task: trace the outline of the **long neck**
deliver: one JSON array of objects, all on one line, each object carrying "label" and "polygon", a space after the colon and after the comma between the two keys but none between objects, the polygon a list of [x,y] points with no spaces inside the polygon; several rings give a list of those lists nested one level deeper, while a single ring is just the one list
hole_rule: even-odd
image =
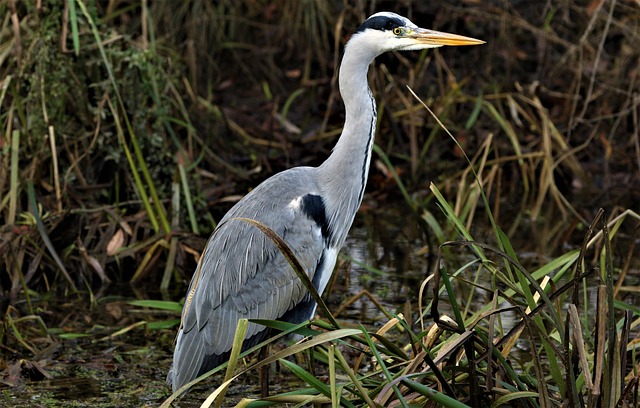
[{"label": "long neck", "polygon": [[367,180],[376,126],[376,104],[367,82],[368,67],[376,56],[365,44],[359,44],[356,36],[347,44],[339,73],[339,87],[345,105],[346,119],[342,133],[330,156],[318,169],[324,188],[325,204],[329,218],[329,225],[333,232],[333,241],[336,246],[342,245],[362,200]]}]

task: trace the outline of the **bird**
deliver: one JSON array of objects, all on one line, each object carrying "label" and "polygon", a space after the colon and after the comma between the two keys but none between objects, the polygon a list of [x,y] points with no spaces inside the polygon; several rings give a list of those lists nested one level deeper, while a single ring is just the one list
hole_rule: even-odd
[{"label": "bird", "polygon": [[[228,360],[238,322],[240,318],[280,320],[298,324],[314,317],[317,305],[275,244],[258,228],[239,219],[249,218],[267,226],[280,236],[292,250],[320,295],[326,287],[350,228],[362,201],[369,172],[377,120],[376,103],[368,84],[368,68],[377,56],[390,51],[409,51],[448,46],[475,45],[485,42],[473,38],[420,28],[405,17],[391,12],[379,12],[366,19],[350,38],[345,46],[339,70],[339,90],[345,106],[345,122],[341,135],[326,160],[317,167],[294,167],[276,174],[265,180],[236,203],[219,222],[206,244],[186,294],[171,367],[167,379],[174,392],[190,381]],[[253,347],[269,335],[268,328],[250,322],[243,343],[243,350]]]}]

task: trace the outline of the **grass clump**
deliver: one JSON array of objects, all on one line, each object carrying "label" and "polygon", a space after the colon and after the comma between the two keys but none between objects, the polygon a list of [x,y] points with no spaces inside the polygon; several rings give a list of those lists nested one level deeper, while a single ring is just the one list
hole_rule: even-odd
[{"label": "grass clump", "polygon": [[[225,381],[208,397],[203,406],[220,404],[228,388],[243,375],[276,361],[309,387],[261,398],[241,400],[237,406],[267,406],[285,403],[297,404],[320,403],[336,406],[445,406],[449,407],[528,406],[633,406],[638,400],[636,369],[638,365],[633,338],[638,308],[616,301],[612,242],[624,223],[638,223],[640,216],[631,210],[608,221],[601,209],[587,229],[582,245],[532,269],[523,266],[508,237],[496,223],[482,188],[483,168],[469,161],[469,169],[492,227],[495,246],[477,241],[466,225],[475,212],[453,207],[432,183],[431,190],[451,228],[438,227],[438,235],[448,230],[459,239],[441,244],[433,270],[421,286],[417,311],[409,310],[410,316],[396,315],[377,331],[347,323],[339,323],[329,314],[332,324],[321,321],[311,322],[309,328],[274,322],[259,322],[284,331],[277,339],[292,331],[308,337],[261,361],[251,363],[237,373],[237,358],[193,381],[163,403],[166,407],[181,393],[197,382],[227,366]],[[291,252],[273,232],[262,226],[263,230],[285,254]],[[464,258],[457,251],[465,251],[468,262],[453,269],[450,265]],[[275,338],[248,350],[244,355],[272,343]],[[243,337],[240,331],[235,349],[240,350]],[[284,358],[296,354],[296,363]],[[627,249],[627,259],[634,248],[632,244]],[[425,211],[413,203],[414,211]]]},{"label": "grass clump", "polygon": [[[168,2],[6,2],[0,11],[4,12],[0,103],[3,128],[0,214],[7,236],[0,246],[3,285],[16,294],[18,272],[29,276],[25,284],[37,290],[49,282],[68,281],[60,286],[95,287],[105,280],[124,282],[145,278],[163,288],[188,277],[209,230],[235,199],[275,171],[299,164],[317,164],[327,155],[341,129],[343,111],[334,86],[344,33],[351,31],[372,11],[366,5],[348,6],[310,2],[287,2],[269,6],[253,0],[210,3],[193,0],[179,4]],[[382,4],[425,25],[489,40],[482,50],[441,50],[413,55],[381,56],[371,71],[371,86],[379,101],[379,151],[388,159],[387,172],[373,172],[372,185],[384,186],[394,172],[422,207],[430,204],[429,182],[434,181],[447,196],[471,191],[457,178],[466,166],[458,149],[447,144],[440,127],[404,90],[407,84],[420,95],[433,95],[437,113],[465,150],[480,152],[472,161],[486,167],[487,192],[497,220],[504,214],[505,200],[522,215],[507,234],[517,230],[519,220],[553,218],[555,213],[584,227],[595,213],[585,197],[605,191],[605,200],[633,210],[636,187],[640,152],[634,95],[634,44],[637,38],[632,11],[624,1],[585,9],[566,4],[540,9],[525,4],[508,10],[487,5],[458,9],[445,2],[438,8],[410,2],[405,5]],[[42,257],[34,244],[44,239],[33,227],[13,229],[32,210],[27,192],[31,182],[37,202],[49,216],[43,225],[74,284],[63,275],[50,249]],[[396,191],[379,188],[375,196],[381,199]],[[566,16],[574,14],[576,27],[569,29]],[[588,67],[611,66],[606,74]],[[619,42],[622,53],[607,52]],[[534,38],[547,46],[538,51]]]},{"label": "grass clump", "polygon": [[[317,165],[327,155],[341,131],[343,112],[335,85],[341,50],[349,35],[368,14],[385,9],[406,15],[419,25],[487,40],[486,46],[379,57],[369,74],[379,113],[376,153],[363,216],[402,197],[418,232],[413,241],[421,249],[406,251],[431,263],[422,289],[399,310],[383,310],[389,324],[376,328],[337,317],[337,325],[315,320],[313,337],[274,356],[299,356],[281,363],[282,369],[310,385],[265,401],[315,402],[348,405],[441,404],[551,406],[565,402],[586,406],[637,403],[637,365],[634,339],[637,333],[638,207],[640,186],[638,9],[630,2],[513,2],[507,5],[448,1],[356,3],[239,0],[165,2],[68,0],[0,3],[0,52],[0,298],[4,313],[0,338],[7,361],[38,357],[57,340],[108,343],[141,331],[162,337],[165,354],[170,352],[176,316],[146,315],[161,304],[136,302],[137,319],[117,318],[98,325],[92,317],[72,318],[68,307],[60,316],[50,299],[75,294],[82,310],[100,310],[109,290],[122,291],[122,284],[134,283],[138,300],[161,296],[175,308],[214,224],[236,200],[272,173],[294,165]],[[407,86],[434,108],[437,120],[407,90]],[[230,370],[231,385],[253,376]],[[279,327],[309,335],[309,328]],[[365,291],[384,309],[380,296]],[[442,135],[449,129],[457,144]]]}]

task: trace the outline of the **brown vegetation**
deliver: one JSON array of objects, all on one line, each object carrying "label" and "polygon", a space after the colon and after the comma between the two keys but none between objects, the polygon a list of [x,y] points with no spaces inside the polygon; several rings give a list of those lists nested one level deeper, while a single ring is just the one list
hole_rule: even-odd
[{"label": "brown vegetation", "polygon": [[[349,35],[369,13],[389,9],[407,16],[419,25],[486,40],[486,46],[381,56],[370,73],[371,87],[379,103],[378,155],[367,191],[374,202],[393,201],[400,186],[416,216],[434,221],[439,213],[431,182],[441,191],[470,229],[477,208],[487,207],[509,237],[530,237],[516,252],[534,251],[548,257],[562,254],[564,244],[577,248],[600,207],[609,221],[623,214],[636,221],[622,223],[613,244],[617,278],[616,298],[638,306],[633,289],[640,266],[636,243],[640,193],[640,6],[637,0],[544,1],[386,1],[366,2],[222,0],[158,1],[8,1],[0,5],[0,120],[0,297],[9,317],[15,305],[39,292],[90,293],[108,282],[134,282],[165,289],[188,281],[206,238],[224,212],[250,188],[277,171],[296,165],[317,165],[327,155],[340,132],[343,110],[335,84],[340,52]],[[455,145],[406,86],[429,105],[460,145]],[[476,171],[489,200],[483,203],[470,167]],[[472,167],[465,161],[464,152],[471,156]]]},{"label": "brown vegetation", "polygon": [[[4,7],[2,70],[2,118],[0,192],[2,278],[5,296],[22,290],[17,276],[23,274],[28,287],[40,287],[45,282],[81,286],[99,279],[125,281],[146,276],[160,284],[165,270],[165,284],[174,279],[173,270],[187,277],[203,241],[191,239],[191,233],[204,238],[227,207],[248,188],[274,172],[293,165],[319,163],[327,154],[340,130],[342,108],[334,84],[340,50],[349,34],[373,8],[326,2],[114,2],[81,7],[43,2],[8,2]],[[568,224],[589,221],[597,208],[636,208],[640,200],[638,122],[639,56],[638,5],[632,1],[548,4],[516,1],[508,7],[470,2],[464,8],[444,2],[378,3],[374,9],[393,9],[426,26],[486,39],[486,46],[382,57],[372,73],[372,86],[382,108],[378,141],[412,191],[427,192],[428,180],[435,180],[453,196],[457,172],[466,167],[458,152],[420,105],[406,91],[405,84],[426,99],[468,153],[486,149],[494,205],[518,208],[535,220],[554,207]],[[369,192],[378,189],[381,175],[376,173]]]}]

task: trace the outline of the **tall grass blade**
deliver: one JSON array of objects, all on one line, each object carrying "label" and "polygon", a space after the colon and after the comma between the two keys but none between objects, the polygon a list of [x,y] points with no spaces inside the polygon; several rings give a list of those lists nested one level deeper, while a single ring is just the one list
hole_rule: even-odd
[{"label": "tall grass blade", "polygon": [[189,185],[185,169],[183,165],[179,163],[178,166],[180,176],[180,180],[182,185],[190,223],[193,234],[199,235],[199,230],[192,199]]},{"label": "tall grass blade", "polygon": [[339,408],[339,397],[337,385],[336,370],[336,362],[335,351],[336,347],[332,343],[328,347],[328,366],[329,374],[330,392],[330,396],[332,403],[332,408]]},{"label": "tall grass blade", "polygon": [[[128,157],[131,167],[132,173],[135,173],[137,166],[139,166],[156,209],[161,225],[165,233],[169,233],[171,229],[161,202],[138,143],[135,133],[129,120],[123,100],[119,91],[111,65],[106,55],[99,31],[82,0],[76,0],[89,24],[102,58],[115,94],[117,98],[118,105],[123,113],[124,120],[137,162],[136,164],[128,153]],[[138,176],[135,181],[141,196],[146,196],[146,191],[145,186]],[[155,218],[153,212],[147,201],[145,208],[151,219]],[[123,147],[127,145],[120,125],[119,132],[122,136]],[[109,103],[114,117],[118,115],[116,109]],[[159,228],[157,221],[154,224],[155,231],[158,232]]]},{"label": "tall grass blade", "polygon": [[269,227],[255,220],[247,218],[235,218],[236,220],[246,222],[256,227],[266,235],[276,246],[285,258],[311,295],[329,320],[334,325],[335,329],[340,327],[317,291],[306,272],[293,253],[285,241],[279,236]]},{"label": "tall grass blade", "polygon": [[69,10],[69,22],[71,26],[72,40],[74,52],[76,56],[79,56],[80,51],[80,47],[79,34],[77,13],[76,6],[76,0],[66,0],[68,4]]},{"label": "tall grass blade", "polygon": [[[247,319],[239,319],[232,346],[230,357],[229,357],[224,379],[225,382],[231,380],[236,369],[239,357],[249,324]],[[226,392],[226,388],[224,388],[216,400],[215,407],[217,408],[221,406]]]},{"label": "tall grass blade", "polygon": [[108,100],[108,104],[111,110],[116,128],[119,140],[124,151],[139,195],[154,230],[154,231],[158,232],[160,228],[157,218],[141,179],[137,166],[126,141],[117,110],[112,104],[110,100]]},{"label": "tall grass blade", "polygon": [[470,408],[470,406],[459,401],[429,387],[423,384],[417,382],[408,378],[404,378],[401,382],[421,395],[439,404],[444,407],[449,408]]},{"label": "tall grass blade", "polygon": [[[317,379],[314,375],[303,369],[301,367],[294,363],[284,359],[280,360],[281,364],[289,369],[300,379],[308,384],[312,387],[319,393],[329,398],[332,398],[331,388],[321,381]],[[355,408],[355,406],[349,401],[343,397],[340,397],[339,401],[341,406]]]},{"label": "tall grass blade", "polygon": [[38,210],[38,206],[36,201],[34,188],[32,182],[28,180],[27,186],[28,196],[33,215],[36,221],[36,225],[39,233],[45,245],[56,264],[69,284],[73,291],[77,291],[77,288],[57,252],[49,237]]},{"label": "tall grass blade", "polygon": [[358,392],[360,392],[358,396],[364,400],[368,407],[375,407],[376,405],[370,397],[367,391],[364,387],[361,380],[357,378],[357,374],[353,371],[341,352],[339,348],[335,348],[335,354],[339,361],[341,369],[345,372]]},{"label": "tall grass blade", "polygon": [[409,194],[400,177],[386,154],[378,145],[374,144],[373,148],[374,152],[378,155],[383,162],[394,179],[398,187],[406,202],[415,213],[417,210],[416,205],[414,201]]},{"label": "tall grass blade", "polygon": [[[18,194],[19,185],[18,181],[19,171],[19,157],[20,135],[20,130],[13,130],[12,134],[11,143],[10,181],[9,200],[9,210],[7,218],[7,225],[14,225],[16,220],[17,206],[19,193]],[[37,212],[37,207],[35,209]]]},{"label": "tall grass blade", "polygon": [[618,335],[616,327],[614,300],[614,286],[613,271],[612,252],[608,226],[604,217],[602,220],[602,227],[604,246],[604,250],[601,251],[601,261],[604,265],[604,283],[606,288],[607,326],[607,364],[609,368],[606,373],[603,384],[605,391],[603,395],[603,404],[610,406],[616,406],[617,401],[621,392],[620,384],[615,383],[616,372],[619,371],[619,356],[617,352]]},{"label": "tall grass blade", "polygon": [[153,308],[153,309],[164,310],[174,312],[179,314],[182,310],[182,306],[180,303],[172,301],[152,300],[135,300],[127,302],[127,303],[133,306]]},{"label": "tall grass blade", "polygon": [[383,358],[373,340],[369,334],[364,327],[360,324],[360,328],[365,340],[367,345],[372,352],[378,365],[388,384],[391,384],[391,387],[396,395],[400,404],[404,407],[408,406],[402,394],[398,388],[393,382],[393,376],[386,365],[385,359]]}]

